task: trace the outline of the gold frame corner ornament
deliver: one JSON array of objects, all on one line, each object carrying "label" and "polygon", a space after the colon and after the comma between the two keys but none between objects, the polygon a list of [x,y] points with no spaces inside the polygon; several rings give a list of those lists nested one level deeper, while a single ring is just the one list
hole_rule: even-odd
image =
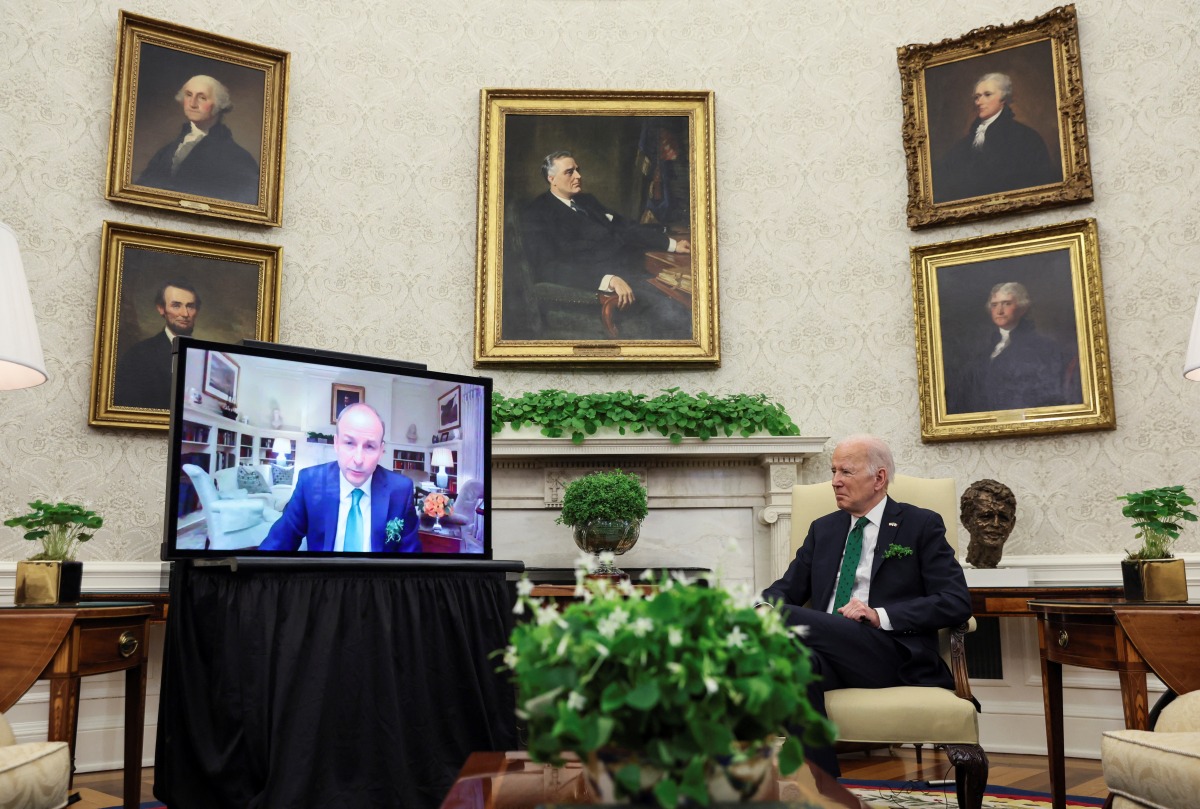
[{"label": "gold frame corner ornament", "polygon": [[[1088,219],[914,247],[910,250],[913,291],[921,436],[924,442],[996,438],[1116,429],[1116,418],[1109,355],[1096,220]],[[1012,280],[1062,290],[1058,299],[1033,297],[1032,312],[1053,314],[1059,324],[1073,318],[1074,343],[1059,341],[1069,357],[1073,353],[1078,366],[1066,365],[1078,379],[1079,402],[1029,402],[1028,406],[990,410],[949,403],[948,386],[960,396],[967,391],[966,375],[981,367],[978,353],[969,367],[962,351],[955,355],[959,363],[950,361],[946,347],[966,344],[967,335],[943,333],[948,324],[986,320],[986,303],[993,284]],[[1013,387],[1013,395],[1024,393]]]}]

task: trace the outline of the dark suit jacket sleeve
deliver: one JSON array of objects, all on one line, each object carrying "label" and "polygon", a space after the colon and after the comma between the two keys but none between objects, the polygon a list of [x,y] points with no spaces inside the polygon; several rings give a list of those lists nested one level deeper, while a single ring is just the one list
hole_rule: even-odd
[{"label": "dark suit jacket sleeve", "polygon": [[[387,505],[379,529],[382,533],[376,542],[373,538],[372,547],[390,553],[417,553],[421,551],[419,535],[419,518],[415,510],[414,483],[404,475],[379,468],[375,474],[381,477],[381,485],[386,494]],[[403,526],[398,542],[388,541],[386,535],[386,523],[394,519],[403,519]],[[375,522],[374,507],[372,521]]]},{"label": "dark suit jacket sleeve", "polygon": [[319,484],[317,470],[322,470],[323,466],[305,468],[299,472],[297,485],[280,518],[273,524],[266,537],[258,546],[258,550],[285,551],[296,551],[307,534],[309,526],[309,518],[308,507],[311,488]]},{"label": "dark suit jacket sleeve", "polygon": [[641,250],[666,250],[670,240],[661,230],[632,223],[604,206],[592,196],[583,194],[576,197],[576,204],[588,212],[587,216],[573,212],[547,191],[535,199],[522,213],[522,233],[524,250],[536,280],[568,285],[591,291],[597,290],[604,275],[615,274],[623,277],[629,275],[632,261]]},{"label": "dark suit jacket sleeve", "polygon": [[810,527],[805,539],[783,576],[763,591],[762,598],[767,601],[781,601],[785,604],[800,606],[806,604],[812,597],[812,567],[815,542],[814,534],[816,521]]},{"label": "dark suit jacket sleeve", "polygon": [[[872,607],[886,609],[894,632],[920,634],[958,625],[968,620],[971,614],[970,596],[961,567],[945,537],[945,525],[940,515],[935,512],[904,504],[902,530],[897,534],[896,543],[913,548],[912,555],[881,560],[873,575],[870,601]],[[885,553],[887,548],[880,548],[879,555]]]}]

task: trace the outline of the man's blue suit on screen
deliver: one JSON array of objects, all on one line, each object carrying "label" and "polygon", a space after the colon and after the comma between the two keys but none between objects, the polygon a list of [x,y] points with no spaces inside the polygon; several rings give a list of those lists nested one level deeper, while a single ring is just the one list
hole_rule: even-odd
[{"label": "man's blue suit on screen", "polygon": [[[327,552],[335,549],[339,510],[341,471],[336,461],[300,470],[296,488],[279,519],[272,526],[265,540],[258,546],[259,550],[296,551],[307,536],[307,551]],[[369,551],[374,552],[419,552],[418,519],[414,504],[414,484],[407,477],[376,467],[370,482],[371,508],[371,524],[369,534]],[[404,520],[398,541],[388,541],[385,528],[389,521]]]}]

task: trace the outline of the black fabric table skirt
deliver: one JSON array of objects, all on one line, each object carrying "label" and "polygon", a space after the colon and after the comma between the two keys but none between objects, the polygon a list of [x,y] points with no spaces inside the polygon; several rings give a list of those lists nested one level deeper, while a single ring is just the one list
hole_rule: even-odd
[{"label": "black fabric table skirt", "polygon": [[512,624],[511,591],[502,572],[295,571],[282,569],[232,572],[226,568],[200,568],[177,562],[172,572],[157,739],[154,795],[172,809],[282,809],[286,807],[413,809],[438,806],[471,751],[514,749],[517,745],[513,690],[490,653],[505,646]]}]

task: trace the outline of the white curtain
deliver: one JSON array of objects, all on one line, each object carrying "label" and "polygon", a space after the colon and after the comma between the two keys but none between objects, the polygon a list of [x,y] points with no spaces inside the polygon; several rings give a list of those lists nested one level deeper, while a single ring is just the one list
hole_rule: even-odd
[{"label": "white curtain", "polygon": [[470,479],[481,480],[483,476],[483,447],[491,425],[484,422],[483,415],[486,410],[483,399],[484,390],[479,387],[464,385],[462,391],[462,410],[461,414],[462,436],[462,448],[460,452],[458,480],[460,492],[464,481]]}]

